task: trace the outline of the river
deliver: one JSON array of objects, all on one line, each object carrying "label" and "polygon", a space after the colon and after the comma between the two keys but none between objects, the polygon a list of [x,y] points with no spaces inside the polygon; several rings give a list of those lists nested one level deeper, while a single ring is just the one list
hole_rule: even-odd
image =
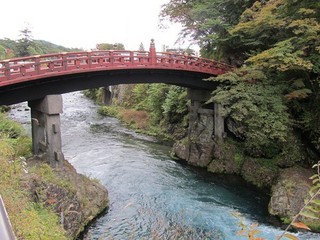
[{"label": "river", "polygon": [[[238,235],[238,231],[242,229],[239,225],[242,221],[248,228],[253,223],[260,223],[256,228],[262,232],[258,236],[273,240],[283,232],[279,229],[268,224],[267,199],[238,178],[222,176],[217,176],[172,160],[170,156],[170,147],[158,141],[154,138],[140,134],[126,128],[116,118],[102,117],[97,114],[97,106],[78,92],[63,95],[64,105],[64,112],[61,116],[62,128],[63,151],[67,160],[76,168],[78,172],[99,180],[109,190],[110,208],[91,224],[80,239],[112,239],[116,240],[135,239],[223,239],[230,240],[249,239]],[[30,131],[30,114],[25,104],[15,105],[11,113],[11,117],[23,123]],[[310,233],[296,235],[301,239],[319,239],[319,235]],[[236,217],[234,213],[242,215]]]}]

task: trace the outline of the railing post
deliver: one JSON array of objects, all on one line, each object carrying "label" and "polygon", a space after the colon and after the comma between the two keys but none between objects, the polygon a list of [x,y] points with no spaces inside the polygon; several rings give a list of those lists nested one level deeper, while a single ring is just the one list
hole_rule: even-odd
[{"label": "railing post", "polygon": [[25,76],[26,72],[26,68],[24,63],[22,66],[21,65],[19,71],[22,76]]},{"label": "railing post", "polygon": [[89,69],[91,69],[92,65],[92,52],[88,52],[87,57],[87,64]]},{"label": "railing post", "polygon": [[11,72],[10,65],[9,61],[6,61],[5,64],[5,75],[8,81],[9,79],[10,81],[11,76]]},{"label": "railing post", "polygon": [[170,67],[173,67],[174,63],[174,55],[173,54],[169,54],[169,63]]},{"label": "railing post", "polygon": [[156,57],[156,51],[155,46],[154,39],[151,39],[150,47],[149,51],[150,63],[152,65],[156,65],[157,60]]},{"label": "railing post", "polygon": [[134,65],[134,52],[131,51],[130,54],[130,61],[131,65]]},{"label": "railing post", "polygon": [[78,55],[77,58],[75,60],[75,64],[76,68],[80,68],[80,60]]},{"label": "railing post", "polygon": [[112,51],[110,51],[110,63],[112,67],[114,64],[114,52]]},{"label": "railing post", "polygon": [[36,56],[35,56],[34,60],[35,64],[34,63],[35,71],[36,75],[40,74],[41,65],[40,62],[40,55]]},{"label": "railing post", "polygon": [[67,70],[68,65],[67,54],[68,53],[62,53],[62,62],[63,70]]}]

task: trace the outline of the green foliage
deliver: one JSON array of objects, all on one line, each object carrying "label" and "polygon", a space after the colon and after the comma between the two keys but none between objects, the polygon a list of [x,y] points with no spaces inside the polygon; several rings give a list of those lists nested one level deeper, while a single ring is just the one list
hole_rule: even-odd
[{"label": "green foliage", "polygon": [[1,44],[0,46],[0,60],[2,60],[6,58],[6,50]]},{"label": "green foliage", "polygon": [[98,103],[101,102],[101,89],[99,88],[96,88],[92,89],[87,89],[82,91],[83,94],[87,97],[93,100]]},{"label": "green foliage", "polygon": [[313,175],[313,176],[309,178],[312,180],[313,186],[310,188],[309,193],[310,197],[306,200],[306,204],[304,208],[300,213],[301,215],[310,219],[314,219],[319,220],[320,218],[319,216],[320,212],[320,162],[319,162],[312,167],[317,169],[317,173]]},{"label": "green foliage", "polygon": [[147,101],[146,94],[150,85],[151,84],[136,84],[133,89],[132,91],[133,91],[132,101],[134,105],[137,110],[146,110],[147,108]]},{"label": "green foliage", "polygon": [[0,133],[3,134],[7,135],[10,138],[16,138],[20,136],[24,133],[24,130],[21,125],[20,125],[16,122],[13,121],[9,119],[3,114],[0,113]]},{"label": "green foliage", "polygon": [[319,2],[308,0],[303,1],[283,0],[275,0],[262,3],[256,2],[251,8],[246,10],[242,15],[241,22],[230,31],[233,37],[241,39],[238,44],[247,51],[247,58],[246,63],[264,72],[269,80],[268,84],[273,85],[280,81],[284,88],[279,94],[283,94],[288,101],[287,103],[292,117],[295,121],[295,126],[299,128],[313,146],[320,152],[320,127],[319,123],[320,109],[318,106],[320,97],[319,57],[320,41],[319,42],[320,27]]},{"label": "green foliage", "polygon": [[[290,116],[294,124],[294,128],[299,130],[306,141],[311,144],[313,149],[320,153],[320,110],[319,106],[320,96],[320,42],[319,38],[320,32],[319,16],[320,2],[311,0],[298,1],[294,0],[244,1],[201,0],[190,1],[172,0],[164,6],[161,14],[162,18],[181,23],[184,27],[181,36],[190,35],[196,42],[200,43],[202,56],[225,60],[234,65],[241,67],[241,73],[227,74],[221,82],[228,85],[220,87],[214,94],[214,99],[226,105],[229,110],[235,108],[240,113],[237,117],[234,110],[230,113],[235,120],[246,123],[243,139],[250,137],[246,128],[249,124],[256,128],[266,113],[271,112],[266,116],[272,123],[271,129],[280,129],[280,136],[273,136],[268,140],[266,136],[271,134],[266,132],[259,136],[264,131],[260,131],[251,139],[262,140],[261,146],[277,138],[276,144],[285,142],[283,125],[288,124],[285,128],[290,128],[290,123],[286,119]],[[266,120],[261,122],[263,127],[267,127]],[[270,99],[274,90],[274,100]],[[257,96],[252,95],[256,90]],[[238,97],[232,97],[234,93]],[[220,100],[226,100],[225,104]],[[260,105],[265,106],[261,110]],[[281,107],[284,113],[281,115]],[[237,99],[242,101],[238,104]],[[231,100],[227,100],[230,95]]]},{"label": "green foliage", "polygon": [[0,137],[3,141],[8,143],[11,147],[9,147],[13,150],[11,151],[12,155],[17,156],[30,156],[31,154],[31,150],[32,142],[30,137],[27,137],[25,131],[21,125],[20,125],[16,122],[9,119],[3,114],[0,113]]},{"label": "green foliage", "polygon": [[114,106],[102,106],[98,109],[98,113],[102,115],[102,116],[106,116],[117,117],[119,113],[119,111],[118,107]]},{"label": "green foliage", "polygon": [[0,46],[0,59],[6,59],[15,57],[19,57],[33,55],[53,53],[77,51],[81,51],[83,49],[73,48],[68,48],[58,45],[49,42],[44,40],[36,40],[32,39],[31,35],[31,31],[26,27],[22,32],[21,38],[17,41],[6,38],[4,39],[0,39],[0,45],[6,50],[4,58],[2,53],[3,51]]},{"label": "green foliage", "polygon": [[281,88],[277,86],[272,86],[262,83],[265,77],[263,73],[259,71],[255,71],[248,69],[249,74],[244,74],[241,71],[227,74],[216,79],[213,81],[221,81],[225,83],[218,87],[212,94],[211,102],[221,103],[224,108],[224,116],[232,121],[237,128],[233,130],[235,135],[239,137],[244,141],[247,154],[258,157],[273,157],[278,153],[286,142],[290,124],[288,113],[286,111],[287,109],[279,94]]},{"label": "green foliage", "polygon": [[98,43],[100,44],[96,44],[96,48],[99,50],[125,50],[125,48],[123,44],[121,43],[113,43],[115,44],[107,43]]},{"label": "green foliage", "polygon": [[[187,126],[188,104],[186,89],[176,86],[172,86],[164,84],[130,84],[114,87],[114,93],[113,106],[103,106],[99,108],[98,112],[102,115],[120,118],[124,122],[137,130],[142,131],[150,135],[161,136],[160,138],[171,139],[169,132],[172,134],[175,130],[179,135],[178,131]],[[83,93],[90,98],[95,98],[98,94],[98,90],[87,90]]]},{"label": "green foliage", "polygon": [[246,8],[251,6],[254,0],[239,1],[235,0],[206,0],[204,1],[200,0],[190,1],[172,0],[163,6],[160,16],[162,17],[163,21],[167,19],[171,21],[180,23],[184,27],[181,36],[183,37],[190,36],[198,42],[201,47],[201,55],[205,57],[212,57],[216,59],[223,59],[232,63],[236,55],[241,54],[237,46],[231,41],[227,41],[229,34],[228,29],[238,23],[240,17],[242,13]]},{"label": "green foliage", "polygon": [[[50,209],[45,208],[39,203],[34,203],[29,193],[26,188],[26,164],[24,156],[28,156],[30,154],[31,144],[30,138],[24,137],[22,129],[18,128],[16,123],[10,121],[2,115],[0,115],[1,118],[0,123],[2,124],[0,128],[0,167],[1,171],[0,178],[0,189],[1,195],[4,200],[9,217],[15,234],[18,239],[66,239],[63,229],[56,214]],[[11,134],[14,138],[10,138]]]},{"label": "green foliage", "polygon": [[29,51],[32,46],[32,41],[33,43],[31,32],[31,30],[26,27],[20,31],[21,38],[17,41],[17,45],[16,47],[17,51],[17,55],[22,57],[27,56],[33,55],[29,52]]},{"label": "green foliage", "polygon": [[163,118],[163,113],[162,106],[166,98],[167,94],[169,90],[169,86],[165,84],[151,84],[147,91],[146,100],[146,109],[150,114],[150,118],[151,124],[156,125],[160,123],[160,122]]},{"label": "green foliage", "polygon": [[166,96],[165,100],[162,106],[163,112],[164,117],[167,122],[172,123],[176,123],[181,122],[184,117],[188,112],[188,107],[187,109],[188,104],[187,93],[186,89],[181,87],[175,86],[171,86]]}]

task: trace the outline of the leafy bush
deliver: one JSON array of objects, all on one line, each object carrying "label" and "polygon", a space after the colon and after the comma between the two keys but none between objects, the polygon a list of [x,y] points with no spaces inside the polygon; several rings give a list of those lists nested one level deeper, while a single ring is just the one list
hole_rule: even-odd
[{"label": "leafy bush", "polygon": [[8,119],[5,115],[0,113],[0,133],[8,136],[8,138],[16,138],[24,134],[25,132],[22,126],[17,123],[13,121]]},{"label": "leafy bush", "polygon": [[263,81],[265,77],[263,73],[252,69],[248,69],[249,74],[242,74],[244,70],[233,73],[226,74],[213,80],[223,82],[212,94],[210,101],[222,104],[224,108],[224,116],[231,119],[237,127],[232,132],[239,136],[244,140],[247,153],[255,157],[272,157],[279,153],[286,142],[287,137],[290,127],[289,115],[286,106],[281,97],[281,86],[264,85]]},{"label": "leafy bush", "polygon": [[126,123],[135,128],[141,129],[145,130],[148,126],[148,113],[145,111],[140,111],[132,109],[124,109],[118,113],[121,120],[122,121]]},{"label": "leafy bush", "polygon": [[95,88],[93,89],[87,89],[82,91],[83,94],[87,97],[97,102],[98,100],[99,102],[99,94],[100,96],[99,92],[100,92],[99,88]]},{"label": "leafy bush", "polygon": [[158,125],[163,118],[163,111],[162,107],[165,101],[167,94],[169,90],[169,85],[163,84],[151,84],[147,91],[146,96],[146,109],[145,109],[150,115],[150,123],[153,125]]},{"label": "leafy bush", "polygon": [[104,116],[117,117],[118,113],[119,113],[119,109],[115,106],[102,106],[98,109],[98,113]]},{"label": "leafy bush", "polygon": [[164,102],[162,106],[164,116],[166,121],[170,123],[175,123],[180,122],[183,120],[184,116],[188,114],[188,104],[187,93],[186,89],[178,86],[171,86],[167,94]]}]

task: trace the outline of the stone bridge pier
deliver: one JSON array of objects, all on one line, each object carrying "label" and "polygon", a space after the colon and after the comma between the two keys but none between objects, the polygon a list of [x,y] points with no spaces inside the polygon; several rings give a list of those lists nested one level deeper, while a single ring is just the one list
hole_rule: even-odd
[{"label": "stone bridge pier", "polygon": [[205,104],[211,97],[211,91],[205,90],[188,89],[188,97],[191,101],[191,104],[189,108],[189,125],[187,137],[181,141],[174,144],[173,148],[173,152],[178,158],[186,160],[189,164],[203,167],[208,165],[211,161],[213,157],[215,149],[218,143],[222,142],[224,137],[224,119],[221,112],[222,108],[220,104],[209,105]]},{"label": "stone bridge pier", "polygon": [[30,100],[28,104],[31,109],[32,138],[33,148],[33,154],[38,155],[45,154],[52,167],[63,167],[64,156],[62,152],[61,131],[60,113],[64,112],[63,111],[63,104],[61,95],[48,95],[42,99],[31,101]]},{"label": "stone bridge pier", "polygon": [[112,99],[113,95],[112,88],[111,86],[106,86],[101,89],[102,93],[101,100],[102,104],[107,105],[112,105]]}]

